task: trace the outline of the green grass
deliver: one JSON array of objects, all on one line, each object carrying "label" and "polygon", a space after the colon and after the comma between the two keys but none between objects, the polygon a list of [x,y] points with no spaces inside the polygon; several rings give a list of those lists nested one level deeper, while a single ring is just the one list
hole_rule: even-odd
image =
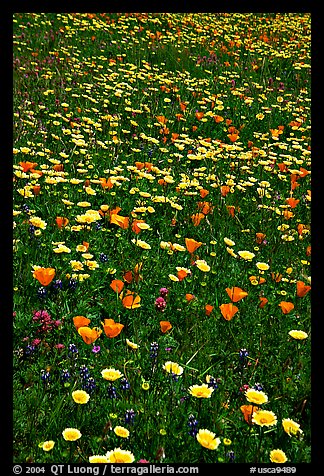
[{"label": "green grass", "polygon": [[[14,343],[14,462],[88,463],[90,455],[103,455],[117,447],[131,452],[135,460],[171,463],[231,462],[270,463],[270,451],[281,448],[290,464],[310,462],[311,441],[310,320],[311,292],[297,296],[297,281],[310,286],[311,237],[310,86],[310,16],[306,14],[55,14],[14,14],[14,183],[13,327]],[[244,391],[257,386],[269,399],[259,406],[276,414],[277,424],[267,427],[245,422],[240,406],[249,404]],[[189,432],[188,419],[191,414],[198,421],[197,430],[209,429],[221,442],[215,451],[204,447]],[[101,335],[92,343],[85,343],[72,321],[74,316],[86,316]],[[234,304],[239,310],[230,321],[224,319],[219,306],[232,302],[226,288],[241,287],[248,295]],[[217,384],[209,399],[190,395],[189,386],[206,384],[211,375]],[[54,268],[55,278],[44,287],[33,275],[34,267]],[[105,318],[124,325],[117,337],[108,338],[104,331]],[[127,382],[120,379],[111,384],[102,378],[101,371],[109,367],[120,371]],[[74,403],[71,393],[84,385],[91,398],[85,405]],[[140,307],[129,309],[122,304],[128,290],[140,297]],[[288,418],[300,425],[301,432],[289,437],[281,422]],[[76,442],[65,441],[61,432],[70,427],[79,429],[82,435]],[[167,361],[179,363],[184,372],[176,378],[162,368]],[[169,289],[163,313],[154,306],[162,288]],[[90,209],[102,214],[82,225],[79,217]],[[51,322],[46,327],[32,315],[45,309]],[[128,226],[119,226],[110,215],[119,206],[117,217],[128,217]],[[202,243],[193,254],[187,250],[186,237]],[[120,296],[109,286],[114,278],[125,284]],[[118,437],[113,430],[118,425],[129,429],[129,438]],[[307,332],[307,338],[299,341],[288,334],[292,329]],[[143,220],[149,227],[135,234],[134,220]],[[279,305],[283,301],[295,305],[287,315]],[[173,327],[165,333],[161,332],[160,321],[169,321]],[[56,443],[50,451],[43,451],[42,443],[51,440]],[[134,423],[124,421],[127,410],[134,410]],[[239,251],[250,251],[254,256],[248,261],[240,256]],[[209,271],[199,270],[197,259],[207,262]],[[178,268],[186,268],[188,275],[178,281]],[[112,180],[112,188],[104,188],[99,179]],[[81,366],[88,368],[88,378],[80,377]],[[57,216],[69,220],[60,229]],[[133,271],[133,281],[125,280],[126,271]],[[269,300],[263,308],[259,307],[262,295]],[[157,343],[157,356],[152,357],[152,343]],[[268,270],[259,270],[256,263],[266,263]],[[94,379],[95,389],[89,389],[89,376]],[[127,345],[127,339],[139,346],[136,350]],[[288,199],[300,200],[294,209]],[[202,212],[200,224],[192,217]],[[139,277],[135,280],[135,267],[140,267]],[[205,305],[214,306],[209,316]],[[59,242],[67,248],[58,253]],[[71,343],[79,352],[71,354]],[[113,385],[117,398],[108,390]],[[230,247],[223,239],[234,241]]]}]

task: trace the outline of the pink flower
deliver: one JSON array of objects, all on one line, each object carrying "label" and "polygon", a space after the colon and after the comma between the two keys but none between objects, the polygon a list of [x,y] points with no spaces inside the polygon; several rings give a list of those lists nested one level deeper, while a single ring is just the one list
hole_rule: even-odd
[{"label": "pink flower", "polygon": [[163,312],[164,311],[166,307],[166,303],[165,299],[161,296],[155,300],[155,308],[159,311]]}]

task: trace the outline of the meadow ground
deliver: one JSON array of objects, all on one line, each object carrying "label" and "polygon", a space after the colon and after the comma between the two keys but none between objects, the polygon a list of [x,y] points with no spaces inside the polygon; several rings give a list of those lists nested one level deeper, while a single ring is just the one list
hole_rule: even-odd
[{"label": "meadow ground", "polygon": [[14,462],[45,463],[148,462],[157,463],[309,463],[311,459],[311,231],[310,14],[195,13],[16,13],[13,19],[13,120],[13,248],[13,386]]}]

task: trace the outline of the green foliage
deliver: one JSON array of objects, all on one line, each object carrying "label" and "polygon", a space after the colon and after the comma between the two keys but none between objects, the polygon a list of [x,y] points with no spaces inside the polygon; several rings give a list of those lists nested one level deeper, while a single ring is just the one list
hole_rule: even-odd
[{"label": "green foliage", "polygon": [[[131,452],[136,460],[171,463],[230,462],[232,450],[235,462],[270,463],[270,451],[281,448],[290,464],[310,461],[311,436],[310,373],[310,292],[297,293],[297,283],[310,286],[311,235],[310,230],[310,16],[306,14],[217,14],[199,13],[71,14],[18,13],[14,15],[14,183],[14,262],[14,363],[14,462],[88,463],[90,455],[103,455],[117,447]],[[277,425],[263,428],[245,421],[241,406],[247,405],[246,388],[261,388],[270,400],[261,406],[277,416]],[[189,416],[197,420],[197,429],[208,429],[222,440],[216,451],[204,447],[190,433]],[[231,302],[229,288],[242,288],[248,295],[233,304],[239,309],[232,319],[226,321],[219,306]],[[89,342],[77,331],[73,317],[84,316],[91,321],[86,327],[97,330],[97,338]],[[197,398],[190,393],[191,385],[215,385],[210,398]],[[299,424],[302,431],[291,437],[284,431],[282,420],[288,418]],[[55,277],[45,285],[37,277],[37,268],[54,268]],[[76,441],[65,441],[62,435],[64,428],[78,428],[83,435]],[[84,388],[91,397],[85,405],[74,403],[72,392]],[[121,371],[122,377],[112,383],[103,379],[101,371],[111,368]],[[124,326],[115,338],[107,336],[108,319]],[[184,371],[175,377],[163,367],[169,361],[179,364]],[[163,287],[168,289],[163,311],[155,305]],[[127,428],[131,434],[125,439],[113,432],[117,425]],[[307,337],[298,341],[288,333],[292,330],[305,331]],[[187,237],[201,243],[193,253],[187,249]],[[125,307],[130,296],[141,298],[138,307]],[[285,315],[280,306],[282,301],[292,303],[294,308]],[[110,286],[114,279],[124,283],[119,293]],[[51,451],[43,451],[42,444],[52,439],[55,443]],[[159,321],[169,321],[172,327],[164,333]],[[239,254],[245,250],[254,254],[248,261]],[[197,260],[204,260],[208,266],[200,269]],[[133,420],[126,420],[129,410],[134,412]],[[262,296],[269,301],[261,308]],[[214,306],[209,314],[206,305]]]}]

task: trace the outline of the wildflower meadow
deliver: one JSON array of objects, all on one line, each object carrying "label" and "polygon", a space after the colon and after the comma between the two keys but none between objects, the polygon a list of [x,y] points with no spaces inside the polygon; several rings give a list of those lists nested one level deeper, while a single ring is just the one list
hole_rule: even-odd
[{"label": "wildflower meadow", "polygon": [[13,459],[14,463],[184,463],[241,463],[294,464],[311,462],[311,92],[311,13],[14,13],[13,18]]}]

